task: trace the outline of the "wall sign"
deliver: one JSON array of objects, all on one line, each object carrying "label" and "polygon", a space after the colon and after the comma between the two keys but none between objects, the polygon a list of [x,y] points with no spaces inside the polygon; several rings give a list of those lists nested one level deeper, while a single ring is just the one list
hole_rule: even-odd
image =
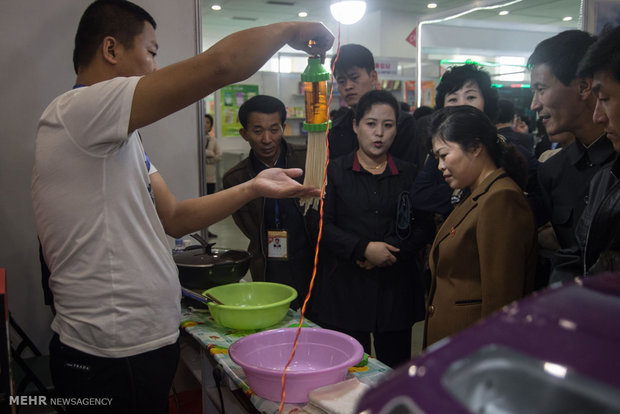
[{"label": "wall sign", "polygon": [[398,75],[398,60],[394,59],[375,58],[375,69],[378,75]]},{"label": "wall sign", "polygon": [[[422,90],[421,88],[422,98],[421,105],[433,107],[435,106],[435,82],[431,81],[422,81]],[[405,94],[406,102],[413,107],[416,107],[415,97],[416,85],[416,81],[405,81]]]},{"label": "wall sign", "polygon": [[238,136],[238,130],[243,127],[238,121],[238,117],[237,117],[239,108],[243,103],[254,96],[258,95],[258,85],[239,85],[230,85],[220,89],[221,123],[223,136]]}]

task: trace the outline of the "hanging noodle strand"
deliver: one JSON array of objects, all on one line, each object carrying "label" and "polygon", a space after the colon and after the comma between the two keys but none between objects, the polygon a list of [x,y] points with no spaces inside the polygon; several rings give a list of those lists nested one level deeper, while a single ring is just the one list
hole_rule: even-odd
[{"label": "hanging noodle strand", "polygon": [[[319,208],[319,227],[317,240],[315,250],[313,270],[308,292],[302,306],[300,320],[296,333],[292,351],[289,359],[284,369],[281,382],[282,386],[281,399],[278,412],[282,414],[286,392],[285,386],[286,384],[286,374],[288,369],[294,358],[305,315],[306,306],[311,296],[317,271],[319,251],[319,247],[322,236],[323,224],[323,203],[325,191],[327,174],[327,170],[329,162],[329,142],[328,137],[330,124],[328,120],[324,140],[326,148],[327,157],[324,166]],[[331,85],[328,104],[326,110],[329,111],[332,100],[334,85],[334,68],[339,56],[340,46],[340,22],[338,25],[338,42],[336,55],[332,63],[330,81]],[[308,154],[313,153],[309,149]]]}]

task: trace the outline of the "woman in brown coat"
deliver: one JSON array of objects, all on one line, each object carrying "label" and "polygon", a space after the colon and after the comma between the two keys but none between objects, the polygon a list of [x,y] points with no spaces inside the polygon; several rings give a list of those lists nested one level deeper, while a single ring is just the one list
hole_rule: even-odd
[{"label": "woman in brown coat", "polygon": [[484,113],[471,106],[445,107],[434,114],[431,121],[433,152],[439,162],[438,167],[447,183],[454,189],[469,188],[470,194],[459,203],[440,228],[431,249],[429,263],[433,275],[427,311],[424,342],[425,346],[460,331],[509,303],[526,295],[532,289],[536,255],[535,247],[536,235],[533,214],[523,191],[527,178],[526,163],[514,145],[507,144]]}]

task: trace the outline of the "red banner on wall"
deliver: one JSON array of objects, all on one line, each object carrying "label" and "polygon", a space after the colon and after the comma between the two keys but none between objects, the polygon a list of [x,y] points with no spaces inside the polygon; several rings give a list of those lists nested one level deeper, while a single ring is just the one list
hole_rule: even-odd
[{"label": "red banner on wall", "polygon": [[414,28],[412,32],[407,36],[406,41],[415,47],[417,47],[417,28],[418,27]]}]

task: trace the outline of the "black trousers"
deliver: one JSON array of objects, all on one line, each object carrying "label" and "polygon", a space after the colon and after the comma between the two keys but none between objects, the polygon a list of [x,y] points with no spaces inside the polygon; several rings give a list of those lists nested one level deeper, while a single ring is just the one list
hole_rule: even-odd
[{"label": "black trousers", "polygon": [[[387,365],[393,368],[411,359],[412,337],[412,333],[411,328],[403,330],[386,332],[373,332],[374,346],[377,359]],[[371,334],[368,332],[356,331],[321,325],[324,328],[338,331],[346,334],[358,340],[364,349],[365,353],[371,355]]]},{"label": "black trousers", "polygon": [[[180,353],[179,342],[148,352],[124,358],[108,358],[95,356],[79,351],[60,342],[58,334],[54,334],[50,344],[50,368],[57,397],[72,398],[74,402],[66,405],[68,413],[113,413],[117,414],[154,413],[168,413],[168,397],[179,359]],[[75,404],[76,399],[80,401],[92,401],[98,399],[104,402],[97,405]]]}]

